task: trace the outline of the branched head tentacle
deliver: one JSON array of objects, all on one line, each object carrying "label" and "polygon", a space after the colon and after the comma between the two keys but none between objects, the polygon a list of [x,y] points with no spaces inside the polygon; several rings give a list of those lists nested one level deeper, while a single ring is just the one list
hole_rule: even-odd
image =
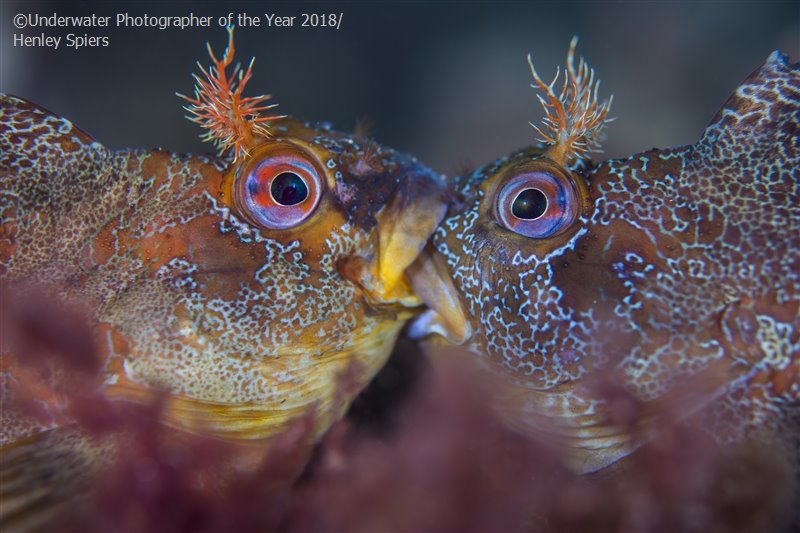
[{"label": "branched head tentacle", "polygon": [[561,72],[559,68],[551,83],[545,83],[536,71],[530,53],[528,59],[534,83],[530,85],[541,92],[537,96],[545,111],[542,128],[530,123],[540,135],[540,141],[551,145],[546,155],[551,159],[565,166],[575,159],[587,157],[589,151],[599,151],[602,131],[606,123],[611,121],[608,116],[613,96],[602,102],[598,102],[599,80],[595,81],[594,71],[581,57],[575,66],[575,50],[578,41],[577,36],[572,39],[568,53],[563,83],[559,91],[557,85]]},{"label": "branched head tentacle", "polygon": [[196,83],[193,98],[178,94],[190,104],[183,108],[191,114],[186,117],[208,130],[201,136],[204,140],[213,142],[223,155],[232,150],[235,161],[245,156],[257,143],[257,137],[270,137],[269,124],[284,117],[284,115],[273,115],[263,116],[262,112],[274,108],[277,104],[263,105],[272,97],[268,95],[249,97],[242,96],[245,87],[251,78],[254,58],[250,62],[246,70],[242,70],[240,65],[236,65],[229,75],[227,71],[233,60],[235,50],[233,40],[234,26],[228,27],[229,38],[228,45],[221,59],[216,57],[209,43],[206,44],[213,65],[206,69],[198,62],[198,66],[203,75],[193,74]]}]

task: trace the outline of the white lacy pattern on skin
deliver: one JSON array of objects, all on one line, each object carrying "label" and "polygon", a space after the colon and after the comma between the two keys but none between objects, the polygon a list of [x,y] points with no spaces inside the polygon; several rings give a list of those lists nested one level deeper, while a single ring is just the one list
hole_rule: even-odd
[{"label": "white lacy pattern on skin", "polygon": [[[433,238],[463,299],[474,333],[467,346],[501,370],[505,379],[520,386],[529,403],[520,407],[524,413],[547,413],[578,432],[602,422],[603,401],[580,389],[594,369],[614,370],[639,401],[650,402],[718,360],[728,365],[728,385],[707,391],[706,401],[717,395],[719,418],[709,426],[719,440],[728,441],[767,424],[777,431],[797,422],[800,399],[800,158],[800,71],[776,53],[737,90],[696,145],[653,151],[598,165],[586,177],[593,206],[567,234],[551,241],[527,239],[504,229],[493,220],[491,191],[498,188],[496,177],[516,162],[535,159],[546,147],[524,149],[456,181],[463,207],[451,212]],[[517,425],[526,425],[525,414],[509,414]]]},{"label": "white lacy pattern on skin", "polygon": [[[412,159],[364,140],[288,119],[275,128],[273,142],[294,142],[319,159],[329,189],[309,222],[291,230],[265,230],[252,225],[234,211],[220,193],[227,160],[140,150],[109,151],[63,119],[14,97],[0,96],[0,210],[3,232],[0,236],[0,276],[18,289],[25,283],[86,310],[88,322],[97,326],[99,348],[106,358],[107,384],[113,393],[136,397],[144,390],[166,389],[186,402],[183,411],[214,409],[215,431],[226,432],[223,407],[236,413],[229,429],[240,436],[245,429],[258,438],[280,430],[288,419],[316,406],[320,412],[319,432],[339,413],[323,413],[335,404],[336,381],[352,361],[360,365],[357,382],[363,386],[384,362],[402,324],[413,312],[377,305],[338,270],[343,259],[372,252],[376,219],[410,173],[439,178]],[[5,441],[17,438],[21,422],[4,426]],[[169,420],[180,425],[179,413]]]}]

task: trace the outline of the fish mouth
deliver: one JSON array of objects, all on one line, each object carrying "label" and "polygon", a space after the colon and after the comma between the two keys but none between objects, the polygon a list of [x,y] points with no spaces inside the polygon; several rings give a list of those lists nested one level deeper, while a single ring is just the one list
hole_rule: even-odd
[{"label": "fish mouth", "polygon": [[430,243],[412,264],[406,270],[406,275],[416,295],[421,299],[428,309],[415,319],[408,331],[410,337],[417,339],[433,334],[438,334],[451,344],[462,344],[472,337],[472,328],[459,293],[455,287],[451,277],[447,270],[444,259]]},{"label": "fish mouth", "polygon": [[356,256],[349,257],[339,263],[339,271],[346,278],[361,287],[369,302],[377,306],[392,306],[406,308],[420,307],[425,301],[415,291],[407,270],[423,253],[429,240],[444,217],[450,200],[450,193],[442,178],[418,164],[414,163],[402,172],[404,178],[388,203],[376,216],[377,222],[371,233],[370,243],[366,251]]}]

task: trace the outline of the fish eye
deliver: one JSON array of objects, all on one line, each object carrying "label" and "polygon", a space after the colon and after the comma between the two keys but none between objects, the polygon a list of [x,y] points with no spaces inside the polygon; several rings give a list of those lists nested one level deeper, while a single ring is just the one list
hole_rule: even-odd
[{"label": "fish eye", "polygon": [[256,160],[245,167],[237,180],[236,197],[240,209],[250,221],[268,229],[286,229],[302,224],[315,210],[321,197],[324,186],[322,173],[310,157],[297,149],[287,148],[269,154]]},{"label": "fish eye", "polygon": [[290,206],[298,204],[308,198],[308,188],[306,184],[300,176],[293,172],[283,172],[272,180],[270,191],[273,200],[277,203],[283,206]]},{"label": "fish eye", "polygon": [[538,171],[523,171],[515,174],[503,184],[496,195],[495,212],[501,225],[518,234],[533,238],[545,238],[558,234],[571,226],[578,214],[578,194],[575,186],[569,178],[556,172]]},{"label": "fish eye", "polygon": [[539,218],[546,212],[548,205],[547,197],[540,189],[534,188],[527,188],[518,193],[513,201],[511,209],[513,215],[519,219],[528,220],[535,220]]}]

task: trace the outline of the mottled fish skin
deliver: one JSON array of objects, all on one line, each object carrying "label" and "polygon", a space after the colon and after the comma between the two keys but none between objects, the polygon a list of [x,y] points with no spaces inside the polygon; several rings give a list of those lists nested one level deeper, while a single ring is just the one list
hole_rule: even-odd
[{"label": "mottled fish skin", "polygon": [[[639,421],[655,420],[657,402],[687,394],[676,409],[685,417],[712,401],[701,422],[722,444],[756,433],[782,434],[796,450],[800,409],[800,100],[800,68],[776,52],[735,91],[696,144],[670,149],[657,149],[567,173],[578,191],[578,217],[569,228],[555,236],[535,240],[506,229],[498,219],[495,193],[522,167],[536,168],[547,146],[531,147],[512,154],[455,181],[460,203],[452,207],[434,237],[434,244],[457,291],[469,334],[464,344],[509,387],[500,407],[511,423],[539,436],[554,433],[572,448],[576,469],[591,472],[622,458],[642,443],[629,429],[612,426],[608,417],[609,404],[591,385],[608,373],[643,405]],[[418,333],[425,333],[430,316],[414,325]]]},{"label": "mottled fish skin", "polygon": [[[285,150],[301,155],[325,183],[320,204],[307,221],[289,229],[268,229],[252,223],[232,197],[235,184],[253,163],[248,159],[231,167],[230,159],[170,153],[162,150],[109,150],[66,120],[19,98],[0,95],[0,276],[4,285],[21,294],[30,287],[65,306],[80,309],[95,332],[105,374],[105,391],[109,397],[149,401],[156,390],[169,391],[165,420],[176,427],[237,439],[257,440],[283,431],[292,420],[314,413],[316,436],[322,433],[383,364],[403,323],[416,313],[418,302],[401,279],[394,295],[382,294],[379,281],[363,275],[384,250],[383,233],[412,216],[419,235],[400,235],[410,257],[416,255],[444,212],[444,188],[439,177],[411,158],[363,139],[291,119],[280,120],[250,158]],[[7,443],[68,422],[60,411],[62,404],[49,401],[50,423],[22,418],[12,409],[3,409],[2,441]],[[16,355],[12,338],[4,338],[3,394],[12,401]],[[338,390],[337,382],[347,370],[351,384],[346,394]]]}]

